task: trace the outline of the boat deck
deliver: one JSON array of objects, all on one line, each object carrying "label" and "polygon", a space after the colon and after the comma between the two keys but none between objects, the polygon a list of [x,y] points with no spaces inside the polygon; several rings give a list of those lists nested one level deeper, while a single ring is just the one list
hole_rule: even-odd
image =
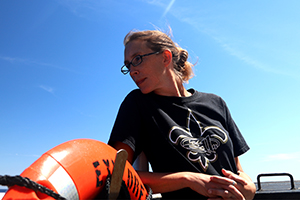
[{"label": "boat deck", "polygon": [[[273,181],[271,182],[262,182],[261,185],[262,190],[257,192],[260,193],[258,192],[270,191],[283,191],[290,190],[291,188],[291,182],[289,181]],[[298,181],[294,181],[295,190],[299,190],[300,192],[300,180],[296,180]],[[255,184],[258,189],[257,183],[255,183]]]}]

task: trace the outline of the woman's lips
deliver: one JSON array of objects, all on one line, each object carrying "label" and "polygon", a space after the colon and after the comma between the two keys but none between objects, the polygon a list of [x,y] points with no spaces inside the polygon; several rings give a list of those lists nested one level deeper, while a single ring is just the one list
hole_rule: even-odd
[{"label": "woman's lips", "polygon": [[140,79],[136,81],[136,85],[138,86],[144,82],[146,78],[142,78],[144,79]]}]

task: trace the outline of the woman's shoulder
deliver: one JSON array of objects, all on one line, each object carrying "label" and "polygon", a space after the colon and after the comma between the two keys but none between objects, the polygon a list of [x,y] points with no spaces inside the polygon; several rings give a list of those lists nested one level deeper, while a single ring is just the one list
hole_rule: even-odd
[{"label": "woman's shoulder", "polygon": [[140,101],[145,100],[145,99],[147,95],[143,94],[140,90],[141,89],[133,89],[133,90],[129,92],[125,98],[125,102],[126,100],[129,101]]},{"label": "woman's shoulder", "polygon": [[138,96],[142,95],[142,92],[138,89],[133,89],[133,90],[129,92],[127,96]]},{"label": "woman's shoulder", "polygon": [[190,92],[195,96],[199,98],[200,96],[200,98],[215,99],[220,99],[218,100],[223,99],[218,95],[213,93],[203,92],[198,91],[194,89],[189,89]]},{"label": "woman's shoulder", "polygon": [[143,95],[143,94],[140,89],[134,89],[132,90],[127,94],[126,98],[136,98],[144,96]]},{"label": "woman's shoulder", "polygon": [[215,104],[219,104],[223,105],[226,104],[222,97],[219,96],[219,95],[212,93],[205,92],[201,92],[196,90],[194,90],[193,97],[194,95],[199,101],[204,102],[209,102]]}]

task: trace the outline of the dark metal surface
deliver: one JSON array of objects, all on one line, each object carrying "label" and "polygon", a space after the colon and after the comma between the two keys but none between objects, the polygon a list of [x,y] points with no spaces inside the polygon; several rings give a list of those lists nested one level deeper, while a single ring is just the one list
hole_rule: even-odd
[{"label": "dark metal surface", "polygon": [[291,174],[287,173],[267,173],[263,174],[259,174],[257,177],[257,189],[259,192],[262,188],[261,187],[261,180],[260,182],[261,177],[267,177],[282,176],[288,176],[290,179],[291,188],[290,188],[291,190],[295,189],[294,180],[293,176]]},{"label": "dark metal surface", "polygon": [[[280,199],[284,200],[295,199],[300,199],[300,181],[294,181],[293,177],[291,174],[285,173],[271,173],[267,174],[259,174],[257,177],[257,184],[256,182],[257,191],[254,199],[256,200],[261,199]],[[261,182],[260,178],[265,177],[270,177],[272,176],[288,176],[290,179],[290,181],[283,181],[265,182]]]}]

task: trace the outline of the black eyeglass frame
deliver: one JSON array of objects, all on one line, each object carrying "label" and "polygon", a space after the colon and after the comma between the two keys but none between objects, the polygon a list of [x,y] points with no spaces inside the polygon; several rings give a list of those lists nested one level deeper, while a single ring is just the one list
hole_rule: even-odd
[{"label": "black eyeglass frame", "polygon": [[[152,55],[162,53],[158,51],[156,52],[154,52],[142,55],[138,55],[134,57],[131,61],[131,62],[128,63],[123,65],[121,68],[121,72],[125,75],[130,72],[130,65],[134,66],[135,67],[139,65],[143,62],[143,57]],[[136,63],[138,64],[133,64],[133,62],[132,61],[138,57],[140,57],[140,62]]]}]

